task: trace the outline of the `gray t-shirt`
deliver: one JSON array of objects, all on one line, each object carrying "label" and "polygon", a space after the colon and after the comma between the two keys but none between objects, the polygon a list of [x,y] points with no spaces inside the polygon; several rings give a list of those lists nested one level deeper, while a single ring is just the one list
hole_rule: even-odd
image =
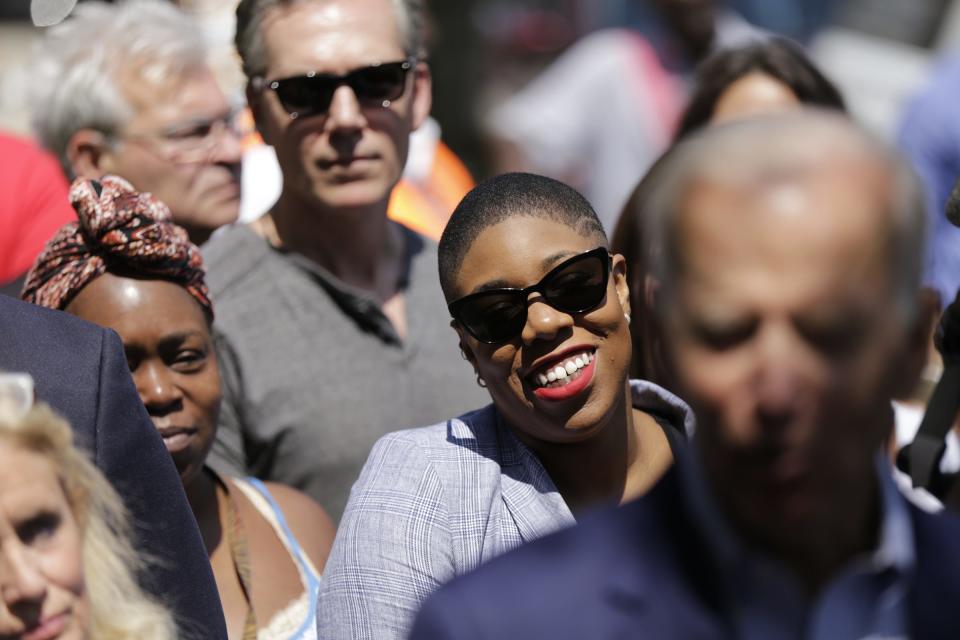
[{"label": "gray t-shirt", "polygon": [[490,402],[488,394],[477,386],[471,366],[461,359],[438,280],[436,245],[406,229],[407,259],[403,282],[408,328],[406,340],[401,340],[376,301],[366,293],[345,284],[305,257],[274,248],[248,228],[240,226],[225,231],[204,248],[209,284],[215,307],[217,340],[224,396],[217,437],[208,462],[217,469],[236,476],[249,474],[294,486],[313,496],[337,521],[374,441],[389,431],[435,423]]}]

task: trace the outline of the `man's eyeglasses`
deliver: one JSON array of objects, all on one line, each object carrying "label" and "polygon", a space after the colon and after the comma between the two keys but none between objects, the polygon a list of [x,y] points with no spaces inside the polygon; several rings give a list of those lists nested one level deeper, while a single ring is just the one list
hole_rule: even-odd
[{"label": "man's eyeglasses", "polygon": [[401,61],[376,64],[351,71],[343,75],[310,72],[304,75],[289,77],[265,82],[264,87],[275,92],[282,106],[293,119],[327,114],[336,90],[343,85],[349,86],[362,106],[369,107],[388,107],[392,101],[399,99],[405,93],[408,73],[415,65],[415,60],[411,58]]},{"label": "man's eyeglasses", "polygon": [[219,117],[193,119],[153,133],[126,133],[121,135],[121,139],[146,142],[156,147],[158,152],[174,161],[187,163],[207,161],[228,134],[241,138],[245,133],[239,122],[239,112],[233,111]]},{"label": "man's eyeglasses", "polygon": [[542,296],[543,301],[559,311],[570,314],[584,313],[597,307],[604,301],[612,258],[605,247],[599,247],[566,260],[554,268],[537,283],[523,289],[509,288],[490,289],[465,296],[449,304],[448,308],[451,315],[478,341],[488,344],[498,344],[514,338],[522,332],[527,319],[528,299],[531,293],[536,292]]}]

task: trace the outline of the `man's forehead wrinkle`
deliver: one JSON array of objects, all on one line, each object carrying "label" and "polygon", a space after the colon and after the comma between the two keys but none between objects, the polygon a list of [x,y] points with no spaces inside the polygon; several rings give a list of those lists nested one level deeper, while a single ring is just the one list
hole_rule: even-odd
[{"label": "man's forehead wrinkle", "polygon": [[[275,7],[268,11],[262,25],[267,63],[272,75],[284,75],[316,71],[335,73],[345,73],[357,67],[394,60],[403,56],[402,34],[391,2],[384,0],[305,0],[295,4]],[[372,18],[374,11],[387,12],[389,19]],[[290,46],[291,41],[297,41],[297,46]],[[355,3],[364,7],[352,6],[348,3]]]},{"label": "man's forehead wrinkle", "polygon": [[299,24],[308,25],[312,27],[339,27],[343,25],[346,19],[342,4],[335,2],[323,0],[304,0],[299,2],[275,6],[268,10],[264,16],[261,29],[267,30],[279,22],[293,20]]}]

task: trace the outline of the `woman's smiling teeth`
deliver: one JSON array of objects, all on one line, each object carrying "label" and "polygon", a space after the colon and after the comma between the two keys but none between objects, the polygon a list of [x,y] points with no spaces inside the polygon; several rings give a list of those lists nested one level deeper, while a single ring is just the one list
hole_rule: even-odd
[{"label": "woman's smiling teeth", "polygon": [[594,357],[591,352],[585,352],[583,353],[574,355],[545,370],[530,376],[534,384],[534,388],[541,387],[556,387],[563,386],[571,382],[579,376],[579,371],[590,363]]}]

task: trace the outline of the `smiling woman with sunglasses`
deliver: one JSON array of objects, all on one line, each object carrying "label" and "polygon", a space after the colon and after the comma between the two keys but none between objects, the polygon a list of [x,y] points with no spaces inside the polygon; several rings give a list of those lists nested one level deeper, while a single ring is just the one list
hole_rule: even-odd
[{"label": "smiling woman with sunglasses", "polygon": [[423,600],[440,585],[517,546],[575,522],[575,515],[601,504],[628,501],[647,491],[667,468],[693,425],[688,407],[673,395],[647,382],[627,380],[631,354],[629,301],[623,257],[607,252],[607,240],[594,211],[579,193],[555,180],[517,172],[488,180],[468,194],[453,213],[439,245],[440,278],[463,354],[493,401],[486,407],[433,426],[388,434],[376,444],[352,492],[327,565],[318,608],[319,637],[345,638],[402,638]]}]

